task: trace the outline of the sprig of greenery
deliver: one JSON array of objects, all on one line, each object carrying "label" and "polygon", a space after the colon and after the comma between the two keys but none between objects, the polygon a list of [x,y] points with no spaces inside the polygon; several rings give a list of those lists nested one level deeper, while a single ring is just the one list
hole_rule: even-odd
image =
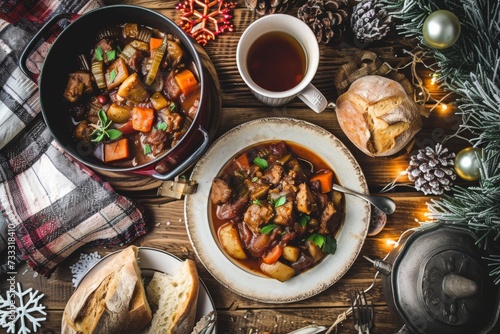
[{"label": "sprig of greenery", "polygon": [[336,252],[337,244],[336,239],[332,237],[332,236],[328,234],[327,235],[316,233],[312,233],[306,240],[311,241],[319,247],[324,253],[329,254],[333,254]]},{"label": "sprig of greenery", "polygon": [[108,129],[112,122],[111,120],[108,120],[107,116],[103,109],[98,110],[98,118],[99,120],[97,124],[91,124],[91,126],[95,128],[91,135],[95,137],[90,141],[95,142],[100,142],[106,139],[113,140],[118,139],[122,134],[122,132],[116,129]]}]

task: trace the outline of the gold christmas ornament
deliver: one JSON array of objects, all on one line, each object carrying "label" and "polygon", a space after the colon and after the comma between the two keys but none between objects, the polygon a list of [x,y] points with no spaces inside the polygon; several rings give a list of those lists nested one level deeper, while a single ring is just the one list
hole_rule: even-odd
[{"label": "gold christmas ornament", "polygon": [[431,47],[438,49],[445,49],[450,47],[455,44],[459,37],[461,32],[461,25],[456,15],[449,11],[445,10],[437,10],[429,15],[424,22],[422,31],[424,40]]},{"label": "gold christmas ornament", "polygon": [[479,159],[482,155],[482,150],[479,148],[468,147],[463,149],[456,155],[454,163],[456,172],[459,177],[467,181],[477,181],[480,177],[480,163]]}]

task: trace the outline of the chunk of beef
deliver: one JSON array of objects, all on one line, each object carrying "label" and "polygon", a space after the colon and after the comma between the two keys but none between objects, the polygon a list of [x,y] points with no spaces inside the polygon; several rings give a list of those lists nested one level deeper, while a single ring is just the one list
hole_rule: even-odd
[{"label": "chunk of beef", "polygon": [[271,186],[270,185],[265,183],[260,179],[254,182],[250,179],[245,179],[245,185],[250,193],[250,198],[253,199],[261,199],[266,198],[269,190]]},{"label": "chunk of beef", "polygon": [[82,120],[76,127],[74,131],[74,137],[78,140],[89,142],[91,141],[91,134],[93,133],[94,129],[94,128],[89,125],[87,120]]},{"label": "chunk of beef", "polygon": [[245,223],[246,223],[253,233],[257,234],[260,233],[260,226],[267,223],[274,217],[274,213],[273,208],[269,203],[265,202],[261,202],[260,205],[255,203],[251,204],[245,212],[243,219]]},{"label": "chunk of beef", "polygon": [[268,234],[256,234],[258,235],[253,235],[253,236],[249,245],[248,246],[247,251],[254,257],[258,258],[262,256],[270,247],[270,235]]},{"label": "chunk of beef", "polygon": [[213,179],[210,197],[213,204],[217,205],[229,202],[232,196],[233,192],[232,188],[229,185],[226,181],[218,177],[217,177]]},{"label": "chunk of beef", "polygon": [[[107,53],[113,50],[113,48],[112,43],[108,40],[104,38],[101,38],[96,45],[96,51],[99,47],[101,49],[102,53],[101,55],[103,60],[105,64],[107,64],[111,61],[109,59],[108,61]],[[94,55],[94,59],[99,60],[101,60],[96,57],[97,52],[95,52]]]},{"label": "chunk of beef", "polygon": [[309,188],[306,183],[301,183],[299,186],[299,191],[296,197],[296,206],[298,211],[306,214],[310,214],[317,210],[317,205],[316,200],[313,194]]},{"label": "chunk of beef", "polygon": [[292,223],[293,206],[293,202],[289,201],[282,205],[275,208],[275,215],[274,222],[277,224],[284,225],[288,225]]},{"label": "chunk of beef", "polygon": [[326,206],[323,210],[321,214],[320,220],[320,224],[319,233],[324,234],[328,234],[332,232],[332,225],[331,227],[332,218],[336,212],[336,210],[332,202],[328,202]]},{"label": "chunk of beef", "polygon": [[287,146],[285,141],[280,141],[282,142],[275,143],[270,145],[270,149],[272,153],[273,154],[279,157],[281,157],[287,154],[288,152],[288,146]]},{"label": "chunk of beef", "polygon": [[275,186],[279,184],[281,180],[284,170],[283,166],[276,164],[275,164],[266,170],[263,176],[263,179],[267,182]]},{"label": "chunk of beef", "polygon": [[309,267],[314,263],[314,259],[310,256],[303,253],[305,252],[301,252],[301,254],[298,260],[292,263],[291,265],[295,270],[299,270],[299,271]]},{"label": "chunk of beef", "polygon": [[246,206],[248,199],[247,195],[239,198],[235,201],[222,204],[218,206],[216,214],[219,219],[239,221],[239,219],[245,211]]},{"label": "chunk of beef", "polygon": [[244,222],[239,222],[237,225],[238,230],[240,238],[242,244],[245,249],[248,249],[252,240],[253,236],[254,236],[252,232]]},{"label": "chunk of beef", "polygon": [[166,132],[162,130],[158,130],[156,129],[154,130],[149,132],[146,136],[144,140],[144,143],[150,145],[152,153],[155,156],[159,155],[162,152],[168,148],[168,136]]},{"label": "chunk of beef", "polygon": [[135,50],[131,57],[126,61],[127,65],[135,72],[139,72],[141,68],[142,62],[144,58],[143,54],[139,50]]},{"label": "chunk of beef", "polygon": [[90,73],[85,71],[78,71],[70,74],[68,80],[65,90],[63,94],[64,98],[70,102],[74,102],[78,100],[82,96],[84,92],[88,92],[92,91],[92,77]]},{"label": "chunk of beef", "polygon": [[171,133],[179,131],[182,127],[183,118],[180,114],[176,113],[169,113],[171,114],[166,115],[165,119],[164,119],[167,125],[167,129],[166,131]]}]

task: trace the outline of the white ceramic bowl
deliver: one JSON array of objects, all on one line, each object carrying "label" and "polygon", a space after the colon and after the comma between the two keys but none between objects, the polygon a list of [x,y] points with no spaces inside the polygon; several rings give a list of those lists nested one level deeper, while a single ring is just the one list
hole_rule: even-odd
[{"label": "white ceramic bowl", "polygon": [[209,218],[209,200],[212,180],[231,157],[246,148],[255,144],[272,140],[282,140],[299,144],[313,151],[329,164],[336,174],[341,185],[362,193],[368,193],[367,183],[360,167],[350,152],[340,140],[324,129],[308,122],[287,118],[264,118],[245,123],[229,131],[216,141],[194,167],[191,178],[198,183],[197,193],[185,197],[185,221],[190,240],[199,259],[211,274],[224,286],[240,295],[253,300],[270,303],[286,303],[306,299],[323,291],[335,283],[346,273],[358,256],[367,234],[370,218],[370,204],[356,197],[347,195],[345,199],[345,219],[337,236],[337,250],[335,254],[326,256],[322,261],[310,269],[284,282],[254,274],[243,269],[228,258],[218,245],[216,234]]}]

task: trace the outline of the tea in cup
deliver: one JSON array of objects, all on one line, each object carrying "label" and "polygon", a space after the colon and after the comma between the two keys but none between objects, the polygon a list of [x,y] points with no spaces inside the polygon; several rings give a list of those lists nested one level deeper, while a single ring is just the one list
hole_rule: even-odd
[{"label": "tea in cup", "polygon": [[319,47],[315,36],[307,24],[295,17],[285,14],[274,14],[260,18],[254,22],[244,31],[238,44],[236,56],[238,69],[243,79],[257,99],[270,106],[280,106],[286,104],[297,96],[312,109],[319,114],[326,108],[327,102],[323,95],[311,82],[317,70],[319,62]]}]

